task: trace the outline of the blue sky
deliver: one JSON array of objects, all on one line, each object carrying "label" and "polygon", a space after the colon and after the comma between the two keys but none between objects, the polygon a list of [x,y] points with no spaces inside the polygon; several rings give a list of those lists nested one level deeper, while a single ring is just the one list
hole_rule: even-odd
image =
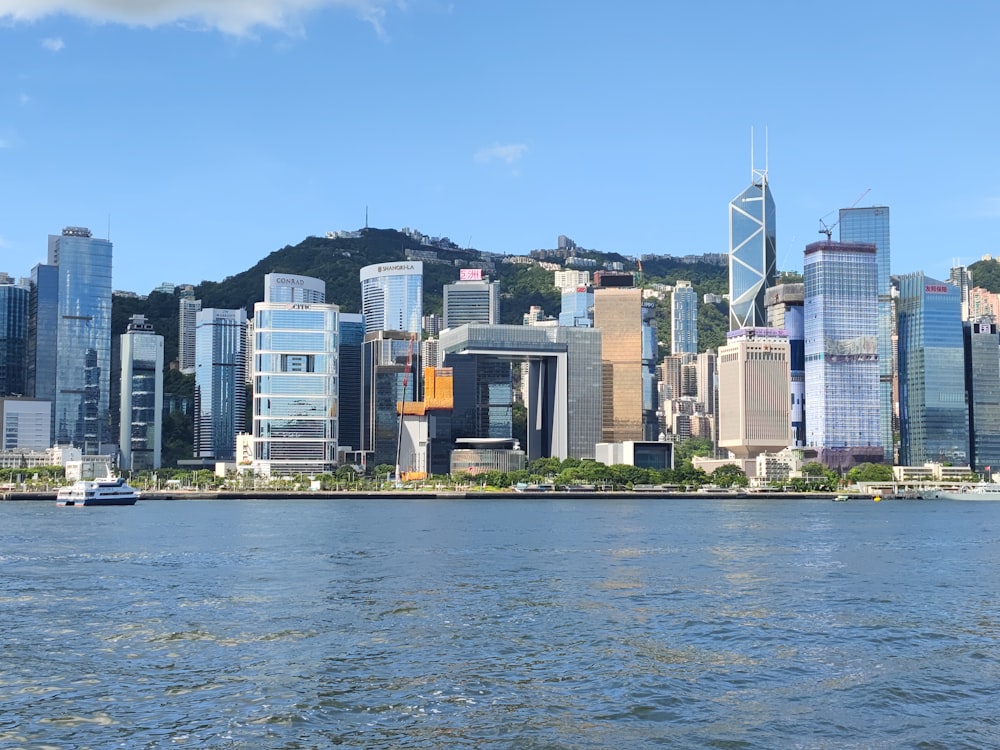
[{"label": "blue sky", "polygon": [[407,226],[485,250],[523,254],[568,235],[585,247],[628,254],[726,252],[729,200],[749,185],[751,128],[756,132],[758,168],[764,163],[764,128],[768,131],[768,170],[776,204],[779,268],[801,270],[803,246],[821,238],[818,229],[870,188],[860,205],[890,205],[893,274],[921,270],[940,279],[956,259],[967,264],[1000,250],[1000,150],[997,146],[1000,5],[993,3],[923,4],[869,3],[622,2],[538,0],[0,0],[0,269],[21,277],[45,257],[46,237],[67,225],[84,225],[115,243],[114,287],[145,293],[162,281],[220,280],[309,235],[364,226],[401,228]]}]

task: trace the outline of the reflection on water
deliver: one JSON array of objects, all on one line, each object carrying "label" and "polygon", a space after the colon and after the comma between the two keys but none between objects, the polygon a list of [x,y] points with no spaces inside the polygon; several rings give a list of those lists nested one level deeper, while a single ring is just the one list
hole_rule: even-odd
[{"label": "reflection on water", "polygon": [[879,504],[745,500],[587,500],[142,502],[134,508],[73,511],[37,504],[0,503],[0,612],[5,633],[0,645],[0,747],[134,747],[138,748],[486,747],[981,748],[1000,746],[999,698],[1000,503],[886,502]]}]

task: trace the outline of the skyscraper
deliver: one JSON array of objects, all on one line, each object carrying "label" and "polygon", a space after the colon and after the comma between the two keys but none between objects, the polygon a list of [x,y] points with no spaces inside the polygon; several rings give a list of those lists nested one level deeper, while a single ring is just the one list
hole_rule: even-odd
[{"label": "skyscraper", "polygon": [[16,283],[4,274],[0,274],[0,315],[0,396],[9,395],[17,395],[22,396],[26,394],[26,382],[29,286]]},{"label": "skyscraper", "polygon": [[133,315],[125,333],[121,335],[121,371],[119,440],[121,468],[134,471],[157,469],[161,466],[163,398],[163,370],[164,348],[163,336],[156,334],[143,315]]},{"label": "skyscraper", "polygon": [[[444,327],[451,328],[467,323],[480,323],[495,324],[499,323],[500,290],[499,282],[492,282],[478,278],[462,279],[455,283],[445,285],[443,289],[443,297]],[[469,276],[481,276],[481,272],[470,273],[479,269],[463,269],[463,273]]]},{"label": "skyscraper", "polygon": [[197,316],[202,307],[201,300],[197,300],[191,297],[181,297],[179,301],[178,324],[178,356],[180,373],[189,375],[195,373],[196,361],[196,338]]},{"label": "skyscraper", "polygon": [[395,464],[398,445],[398,403],[422,399],[420,376],[421,370],[419,341],[423,311],[422,300],[423,264],[419,260],[367,265],[360,270],[362,305],[365,328],[362,363],[362,422],[361,449],[366,453],[362,457],[364,463]]},{"label": "skyscraper", "polygon": [[1000,471],[1000,356],[1000,338],[996,324],[986,319],[978,321],[968,321],[963,326],[965,353],[965,382],[968,395],[970,451],[969,464],[975,471],[992,474]]},{"label": "skyscraper", "polygon": [[966,400],[963,334],[960,313],[960,292],[957,287],[928,277],[919,272],[900,276],[899,285],[900,464],[920,466],[928,461],[963,465],[968,462],[969,434],[969,415]]},{"label": "skyscraper", "polygon": [[420,260],[367,265],[360,270],[362,305],[367,334],[380,331],[404,331],[420,336],[423,311],[422,302],[423,265]]},{"label": "skyscraper", "polygon": [[890,275],[890,210],[885,206],[841,209],[839,213],[840,242],[872,244],[876,246],[878,313],[879,401],[880,437],[885,459],[891,461],[894,456],[893,423],[893,380],[897,369],[893,355],[894,311]]},{"label": "skyscraper", "polygon": [[358,313],[339,313],[338,398],[338,447],[359,451],[362,445],[362,352],[365,333],[363,316]]},{"label": "skyscraper", "polygon": [[677,280],[671,298],[671,354],[698,354],[698,299],[697,294],[689,281]]},{"label": "skyscraper", "polygon": [[876,249],[874,245],[823,241],[807,245],[804,258],[805,415],[806,445],[817,449],[819,461],[832,468],[850,468],[858,463],[883,461],[879,415],[877,279]]},{"label": "skyscraper", "polygon": [[776,276],[776,231],[774,203],[768,183],[766,168],[762,170],[752,169],[751,185],[729,203],[729,268],[730,330],[765,325],[764,295],[766,288],[774,284]]},{"label": "skyscraper", "polygon": [[246,400],[245,379],[245,340],[246,312],[242,309],[205,308],[197,313],[196,336],[194,443],[195,458],[204,460],[231,461],[235,459],[236,435],[244,430]]},{"label": "skyscraper", "polygon": [[778,452],[788,447],[792,440],[789,414],[790,350],[786,331],[761,327],[729,332],[726,344],[718,349],[718,372],[719,384],[718,445],[740,458],[752,458],[764,452]]},{"label": "skyscraper", "polygon": [[640,441],[647,438],[644,428],[643,325],[642,289],[609,287],[594,290],[594,327],[601,331],[602,351],[603,434],[602,442]]},{"label": "skyscraper", "polygon": [[274,273],[266,275],[264,301],[255,305],[253,388],[254,407],[253,412],[254,468],[266,475],[316,474],[333,472],[337,464],[338,366],[339,307],[325,303],[325,282],[310,277]]},{"label": "skyscraper", "polygon": [[36,396],[53,402],[53,439],[57,444],[78,446],[85,455],[97,455],[111,449],[109,408],[110,404],[112,242],[92,237],[88,228],[66,227],[60,236],[49,236],[47,264],[32,269],[32,288],[29,303],[29,348],[28,378]]},{"label": "skyscraper", "polygon": [[769,327],[786,330],[789,344],[791,373],[790,393],[792,437],[791,447],[801,447],[805,445],[805,365],[804,342],[804,284],[779,284],[767,290],[765,304]]}]

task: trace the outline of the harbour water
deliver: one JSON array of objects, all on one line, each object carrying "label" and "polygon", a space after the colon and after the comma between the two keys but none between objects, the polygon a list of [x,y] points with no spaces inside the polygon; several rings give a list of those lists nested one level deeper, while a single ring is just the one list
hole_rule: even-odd
[{"label": "harbour water", "polygon": [[1000,748],[1000,503],[896,501],[589,499],[144,501],[131,508],[60,509],[49,503],[0,503],[0,747],[5,748],[903,748]]}]

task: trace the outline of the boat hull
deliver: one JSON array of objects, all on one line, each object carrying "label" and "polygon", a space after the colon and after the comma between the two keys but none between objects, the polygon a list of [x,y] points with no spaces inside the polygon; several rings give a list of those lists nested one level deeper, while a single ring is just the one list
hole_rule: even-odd
[{"label": "boat hull", "polygon": [[128,506],[135,505],[138,499],[137,495],[132,497],[104,498],[89,498],[77,499],[73,498],[57,499],[57,506],[64,507],[74,507],[121,506]]}]

